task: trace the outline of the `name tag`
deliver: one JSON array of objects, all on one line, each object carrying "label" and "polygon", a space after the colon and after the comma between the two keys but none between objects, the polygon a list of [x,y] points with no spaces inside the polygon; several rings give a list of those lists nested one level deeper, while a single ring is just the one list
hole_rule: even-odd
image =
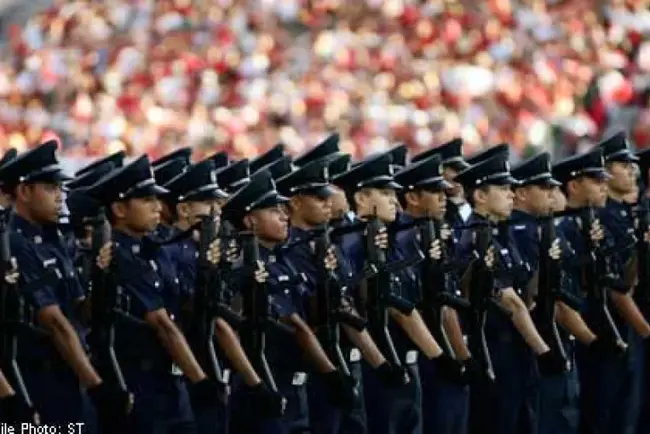
[{"label": "name tag", "polygon": [[293,376],[292,385],[295,386],[301,386],[305,384],[307,378],[307,374],[304,372],[295,372]]},{"label": "name tag", "polygon": [[182,376],[183,374],[183,373],[179,366],[175,363],[173,363],[172,366],[171,370],[171,374],[174,376]]},{"label": "name tag", "polygon": [[415,364],[417,361],[418,356],[418,352],[415,350],[411,350],[406,353],[405,364],[410,365]]},{"label": "name tag", "polygon": [[355,348],[352,348],[349,355],[349,361],[352,362],[359,362],[361,359],[361,353],[359,349]]}]

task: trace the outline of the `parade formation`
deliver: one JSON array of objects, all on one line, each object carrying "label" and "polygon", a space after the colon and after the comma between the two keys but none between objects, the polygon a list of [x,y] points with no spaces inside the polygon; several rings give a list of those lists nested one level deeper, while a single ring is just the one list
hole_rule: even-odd
[{"label": "parade formation", "polygon": [[510,168],[509,145],[501,144],[465,159],[460,138],[409,157],[403,144],[356,162],[339,149],[339,134],[332,134],[305,154],[292,159],[281,144],[255,159],[232,161],[222,151],[202,161],[193,161],[191,148],[179,149],[153,162],[145,155],[127,161],[123,151],[103,158],[69,176],[57,162],[57,142],[49,141],[22,153],[8,151],[0,162],[0,424],[3,430],[19,426],[57,428],[46,432],[248,434],[642,434],[650,432],[650,346],[650,206],[648,194],[650,151],[632,152],[622,132],[605,139],[588,152],[555,162],[544,151]]}]

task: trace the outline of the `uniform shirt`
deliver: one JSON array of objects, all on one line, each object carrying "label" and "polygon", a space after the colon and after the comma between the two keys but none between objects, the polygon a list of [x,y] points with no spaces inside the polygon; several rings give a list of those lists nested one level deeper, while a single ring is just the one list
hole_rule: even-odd
[{"label": "uniform shirt", "polygon": [[[362,272],[366,261],[365,242],[365,238],[361,231],[347,234],[343,237],[341,245],[342,250],[349,261],[353,274],[356,275]],[[389,276],[391,288],[394,294],[399,296],[415,304],[419,297],[419,282],[417,274],[413,272],[413,267],[409,267]],[[389,330],[394,343],[399,355],[403,357],[406,352],[414,348],[414,345],[398,325],[392,321],[389,321]],[[388,262],[398,261],[411,259],[408,248],[403,250],[396,244],[394,237],[389,243],[389,248],[386,256]],[[357,297],[359,312],[365,312],[365,306],[361,306],[361,298]],[[354,288],[354,292],[358,295],[358,288]]]},{"label": "uniform shirt", "polygon": [[[524,288],[528,282],[526,278],[530,271],[530,266],[522,259],[511,238],[508,227],[503,226],[499,228],[492,228],[492,243],[495,253],[494,290],[500,290],[512,287],[519,296],[523,298]],[[508,317],[491,306],[487,314],[486,337],[502,339],[506,334],[508,341],[515,341],[525,346],[523,340]],[[467,229],[463,231],[457,247],[455,256],[463,271],[467,269],[472,260],[478,256],[474,244],[474,229]],[[468,220],[469,225],[488,221],[483,216],[473,213]]]},{"label": "uniform shirt", "polygon": [[[78,304],[84,296],[84,291],[79,280],[72,255],[61,234],[55,225],[38,227],[15,213],[10,224],[11,231],[10,244],[12,255],[16,257],[20,271],[19,286],[21,293],[25,298],[26,304],[32,307],[35,313],[46,307],[57,305],[72,324],[85,345],[85,331],[76,311]],[[20,357],[45,357],[60,358],[50,339],[44,339],[26,333],[19,346]]]},{"label": "uniform shirt", "polygon": [[[295,313],[304,319],[306,301],[311,294],[304,278],[299,274],[294,266],[280,248],[269,249],[259,245],[260,259],[265,265],[269,275],[266,285],[268,292],[271,315],[278,319],[287,317]],[[283,370],[287,372],[303,371],[302,358],[302,352],[291,335],[270,328],[267,356],[271,364],[278,370]]]},{"label": "uniform shirt", "polygon": [[[564,217],[560,225],[561,231],[568,244],[575,254],[575,260],[567,260],[568,264],[564,267],[568,274],[570,275],[575,294],[586,295],[587,288],[583,287],[584,279],[585,267],[584,263],[592,252],[586,252],[586,244],[583,236],[582,221],[580,215],[573,215]],[[603,249],[608,249],[615,245],[613,234],[609,229],[612,225],[603,223],[604,238],[600,242]],[[591,303],[584,303],[583,308],[581,312],[588,323],[593,324],[593,317],[595,309],[600,309]],[[625,325],[613,306],[610,301],[609,308],[613,318],[622,334],[626,333],[624,329]],[[620,272],[620,265],[617,261],[621,258],[613,255],[609,255],[610,270],[614,273]],[[597,216],[603,215],[599,209]],[[599,333],[595,329],[594,333]]]},{"label": "uniform shirt", "polygon": [[[286,257],[294,267],[306,276],[306,285],[310,293],[314,293],[317,289],[318,282],[317,281],[319,272],[316,261],[317,259],[311,248],[310,243],[306,242],[296,245],[284,253]],[[340,247],[335,246],[337,258],[337,268],[335,271],[339,282],[342,286],[342,291],[345,296],[346,293],[348,280],[352,277],[352,272],[351,267],[346,258],[342,253]],[[289,244],[295,243],[308,238],[311,232],[299,228],[291,227],[289,237]]]},{"label": "uniform shirt", "polygon": [[[135,238],[118,231],[113,231],[114,253],[113,259],[118,282],[128,303],[128,313],[142,320],[149,313],[165,308],[173,319],[179,317],[181,303],[181,287],[173,263],[164,249],[152,248],[153,244],[149,238]],[[170,365],[171,361],[170,357],[164,349],[154,331],[147,327],[125,323],[120,325],[116,335],[116,347],[128,358],[151,358],[165,366]]]},{"label": "uniform shirt", "polygon": [[615,246],[614,250],[616,253],[618,265],[623,268],[636,250],[636,239],[633,214],[631,208],[628,204],[608,199],[605,207],[600,211],[599,216],[603,225],[611,234],[611,242],[607,240],[607,245]]}]

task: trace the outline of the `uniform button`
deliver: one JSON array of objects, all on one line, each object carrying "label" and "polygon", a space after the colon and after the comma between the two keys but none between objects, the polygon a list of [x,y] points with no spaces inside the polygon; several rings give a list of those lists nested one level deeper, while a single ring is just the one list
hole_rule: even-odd
[{"label": "uniform button", "polygon": [[174,280],[177,285],[179,283],[179,279],[177,278],[174,279]]},{"label": "uniform button", "polygon": [[159,281],[155,281],[154,283],[154,287],[157,288],[160,286],[160,282]]}]

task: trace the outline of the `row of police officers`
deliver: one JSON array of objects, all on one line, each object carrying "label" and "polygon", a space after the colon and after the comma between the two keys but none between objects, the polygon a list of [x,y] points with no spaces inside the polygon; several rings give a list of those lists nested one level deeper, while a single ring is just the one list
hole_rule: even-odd
[{"label": "row of police officers", "polygon": [[223,152],[201,161],[191,161],[191,149],[179,149],[151,163],[146,155],[125,163],[123,152],[104,157],[68,177],[57,163],[55,142],[47,142],[21,154],[9,151],[0,162],[3,210],[0,218],[1,326],[0,420],[10,424],[28,422],[92,433],[144,433],[483,434],[645,433],[650,431],[646,341],[650,334],[649,208],[646,193],[650,152],[632,153],[623,134],[613,135],[588,152],[552,164],[548,153],[540,153],[510,169],[508,145],[498,145],[465,159],[460,138],[412,157],[408,163],[404,145],[354,163],[341,150],[337,133],[294,160],[278,145],[254,160],[230,161]]}]

